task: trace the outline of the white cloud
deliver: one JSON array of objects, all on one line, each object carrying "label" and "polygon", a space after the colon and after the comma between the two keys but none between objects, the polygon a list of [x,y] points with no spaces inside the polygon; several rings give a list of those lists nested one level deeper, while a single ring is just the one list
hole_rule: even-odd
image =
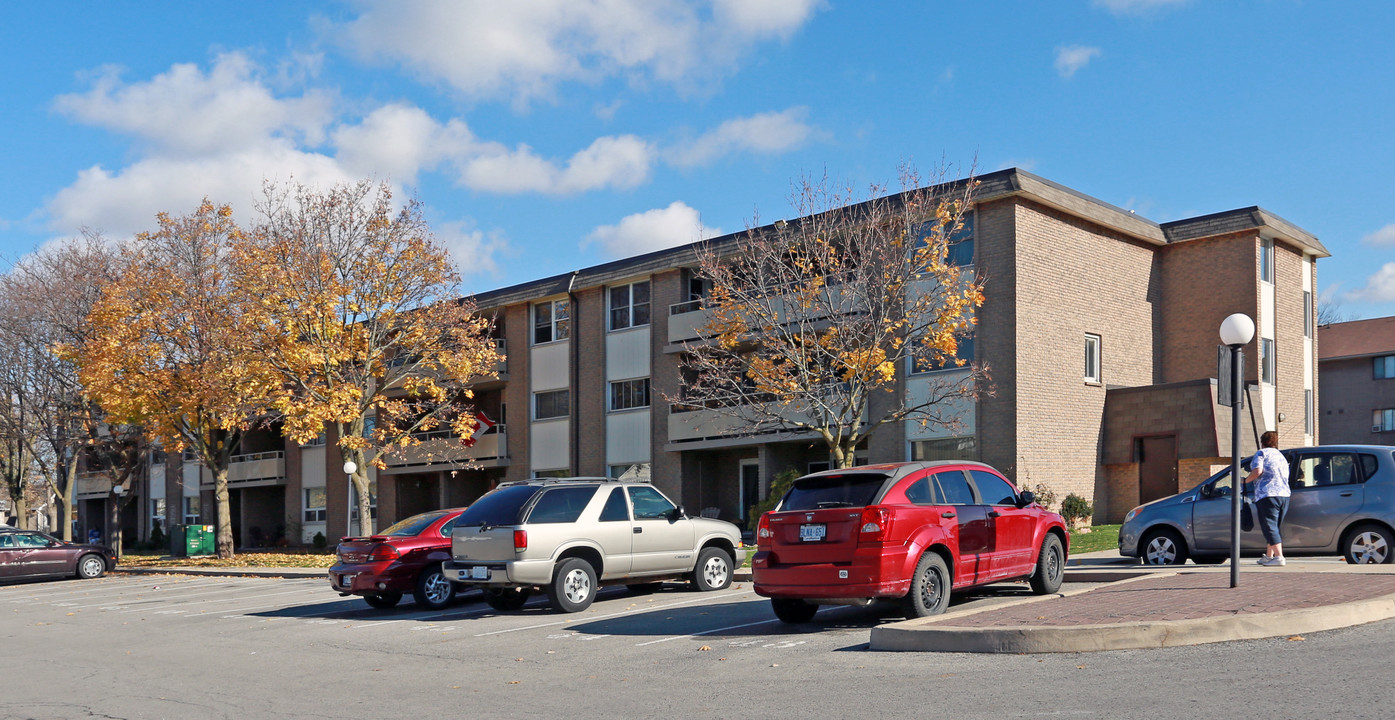
[{"label": "white cloud", "polygon": [[1395,261],[1384,265],[1375,273],[1368,278],[1366,285],[1362,288],[1345,294],[1344,298],[1351,301],[1362,302],[1388,302],[1395,301]]},{"label": "white cloud", "polygon": [[1362,238],[1363,243],[1379,247],[1391,247],[1395,246],[1395,224],[1389,224],[1374,232],[1369,234]]},{"label": "white cloud", "polygon": [[340,127],[333,132],[333,139],[338,159],[349,171],[365,175],[385,174],[398,181],[412,183],[419,171],[433,169],[445,158],[466,156],[476,144],[473,134],[462,120],[454,119],[445,124],[440,123],[418,107],[401,104],[392,104],[374,110],[358,125]]},{"label": "white cloud", "polygon": [[582,243],[583,248],[595,243],[600,245],[607,256],[615,258],[627,257],[686,244],[723,234],[720,228],[708,227],[702,224],[699,212],[679,200],[666,207],[626,216],[618,224],[601,226],[592,231]]},{"label": "white cloud", "polygon": [[1073,45],[1071,46],[1062,46],[1057,48],[1054,66],[1060,76],[1064,78],[1070,78],[1093,59],[1101,54],[1100,48],[1085,46]]},{"label": "white cloud", "polygon": [[528,145],[520,145],[513,151],[498,143],[486,143],[474,147],[463,157],[457,159],[460,169],[460,182],[469,188],[500,193],[537,192],[551,194],[567,194],[607,188],[630,188],[647,181],[655,151],[649,143],[633,135],[599,138],[586,148],[574,154],[564,167],[536,155]]},{"label": "white cloud", "polygon": [[323,140],[325,126],[331,121],[333,102],[327,93],[310,92],[299,98],[276,98],[266,86],[256,65],[240,52],[220,55],[207,75],[193,64],[177,64],[145,83],[123,84],[116,68],[104,68],[87,93],[58,96],[55,108],[81,122],[138,137],[163,154],[191,156],[219,152],[225,149],[274,144],[281,139],[292,139],[313,145]]},{"label": "white cloud", "polygon": [[818,131],[803,120],[808,109],[797,107],[780,112],[770,112],[730,120],[690,142],[680,144],[668,150],[666,156],[670,163],[683,167],[706,165],[725,155],[743,152],[770,154],[786,151],[802,145]]},{"label": "white cloud", "polygon": [[506,239],[499,233],[486,233],[477,229],[469,228],[465,222],[451,222],[437,225],[434,230],[436,240],[447,249],[463,276],[478,275],[498,275],[497,256],[508,252],[511,248]]},{"label": "white cloud", "polygon": [[1093,0],[1095,6],[1104,8],[1116,15],[1140,14],[1148,12],[1183,5],[1191,0]]},{"label": "white cloud", "polygon": [[550,95],[556,84],[566,81],[593,81],[612,75],[650,75],[664,82],[676,83],[718,75],[729,69],[738,57],[749,51],[750,41],[769,37],[786,38],[805,23],[821,3],[814,0],[781,0],[757,3],[738,0],[719,0],[709,18],[682,0],[529,0],[525,2],[404,2],[400,0],[362,0],[363,13],[344,27],[327,29],[365,57],[397,62],[429,78],[438,79],[471,96],[512,97],[521,101]]}]

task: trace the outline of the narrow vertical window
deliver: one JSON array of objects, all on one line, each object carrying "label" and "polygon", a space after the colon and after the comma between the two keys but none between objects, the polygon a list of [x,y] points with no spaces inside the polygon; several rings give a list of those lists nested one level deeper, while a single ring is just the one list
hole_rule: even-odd
[{"label": "narrow vertical window", "polygon": [[1310,435],[1314,434],[1314,402],[1312,390],[1305,390],[1305,434]]},{"label": "narrow vertical window", "polygon": [[1085,381],[1091,383],[1101,383],[1101,336],[1086,333],[1085,338]]},{"label": "narrow vertical window", "polygon": [[1307,338],[1312,338],[1314,329],[1313,296],[1311,291],[1304,291],[1303,297],[1304,299],[1304,336]]},{"label": "narrow vertical window", "polygon": [[1275,353],[1275,340],[1267,338],[1262,338],[1260,342],[1261,381],[1267,384],[1275,384],[1275,379],[1276,360]]},{"label": "narrow vertical window", "polygon": [[1260,254],[1260,264],[1261,280],[1267,283],[1274,283],[1274,267],[1275,253],[1273,239],[1261,239]]}]

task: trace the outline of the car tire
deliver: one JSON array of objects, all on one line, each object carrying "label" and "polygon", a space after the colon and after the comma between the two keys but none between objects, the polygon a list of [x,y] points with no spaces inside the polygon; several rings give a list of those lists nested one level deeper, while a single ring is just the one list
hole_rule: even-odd
[{"label": "car tire", "polygon": [[504,612],[510,612],[522,609],[527,601],[531,596],[531,590],[526,588],[486,588],[484,592],[484,598],[487,604],[494,610]]},{"label": "car tire", "polygon": [[413,595],[417,605],[434,610],[443,608],[449,604],[454,598],[456,590],[455,585],[443,575],[441,564],[434,564],[427,567],[418,578]]},{"label": "car tire", "polygon": [[546,590],[553,609],[559,612],[572,613],[583,611],[591,605],[595,598],[597,587],[595,571],[589,563],[580,558],[572,557],[564,560],[556,567],[553,579]]},{"label": "car tire", "polygon": [[1146,565],[1167,566],[1184,564],[1188,557],[1187,547],[1181,536],[1176,531],[1169,529],[1161,529],[1151,532],[1145,536],[1139,547],[1139,556],[1142,563]]},{"label": "car tire", "polygon": [[801,599],[781,598],[771,598],[771,606],[778,619],[787,624],[799,624],[811,622],[818,610],[819,606]]},{"label": "car tire", "polygon": [[936,552],[927,551],[921,557],[912,576],[909,591],[902,600],[902,607],[907,618],[916,618],[937,615],[943,613],[949,603],[952,582],[948,568],[943,557]]},{"label": "car tire", "polygon": [[1062,584],[1065,564],[1065,555],[1060,539],[1054,534],[1048,532],[1042,543],[1036,569],[1029,582],[1032,590],[1035,594],[1042,595],[1056,593]]},{"label": "car tire", "polygon": [[364,600],[371,607],[384,610],[393,608],[399,603],[403,596],[401,592],[383,592],[379,593],[362,596]]},{"label": "car tire", "polygon": [[730,586],[733,574],[732,570],[733,558],[719,547],[708,547],[703,549],[699,556],[693,572],[692,583],[694,589],[701,592],[715,591],[725,589]]},{"label": "car tire", "polygon": [[1349,531],[1342,545],[1343,555],[1347,562],[1353,564],[1387,564],[1395,562],[1395,539],[1388,528],[1371,523],[1358,526]]},{"label": "car tire", "polygon": [[94,579],[102,577],[106,571],[106,562],[100,555],[93,553],[88,553],[80,557],[77,562],[75,573],[78,578],[83,579]]}]

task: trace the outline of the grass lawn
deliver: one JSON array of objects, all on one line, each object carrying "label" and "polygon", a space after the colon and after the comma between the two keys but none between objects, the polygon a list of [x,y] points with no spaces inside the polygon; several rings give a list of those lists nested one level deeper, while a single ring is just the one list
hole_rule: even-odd
[{"label": "grass lawn", "polygon": [[1094,525],[1088,533],[1072,532],[1070,536],[1070,555],[1106,550],[1118,550],[1118,536],[1121,525],[1116,524],[1111,525]]},{"label": "grass lawn", "polygon": [[231,558],[225,559],[209,556],[198,556],[190,558],[181,558],[135,552],[128,552],[123,554],[118,566],[137,567],[328,567],[335,562],[336,556],[330,552],[250,552],[240,553]]}]

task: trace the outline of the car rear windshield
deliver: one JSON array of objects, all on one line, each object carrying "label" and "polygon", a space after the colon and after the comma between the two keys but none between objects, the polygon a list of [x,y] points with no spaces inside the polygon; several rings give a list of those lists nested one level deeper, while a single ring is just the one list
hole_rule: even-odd
[{"label": "car rear windshield", "polygon": [[399,537],[416,536],[426,529],[432,523],[446,514],[446,512],[430,512],[413,516],[400,521],[381,531],[379,535]]},{"label": "car rear windshield", "polygon": [[886,479],[885,474],[861,472],[801,478],[796,481],[783,500],[780,509],[786,511],[811,510],[836,507],[862,507],[872,503]]},{"label": "car rear windshield", "polygon": [[482,496],[467,509],[456,522],[456,527],[471,527],[519,524],[523,508],[536,493],[542,488],[534,485],[516,485],[497,489]]}]

